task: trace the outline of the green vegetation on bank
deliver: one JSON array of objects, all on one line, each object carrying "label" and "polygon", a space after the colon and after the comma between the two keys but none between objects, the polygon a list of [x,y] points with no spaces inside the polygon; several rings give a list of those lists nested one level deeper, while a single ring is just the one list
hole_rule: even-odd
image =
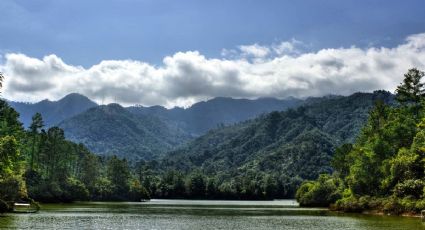
[{"label": "green vegetation on bank", "polygon": [[330,175],[321,175],[317,181],[305,181],[298,190],[295,196],[302,206],[330,206],[335,209],[350,212],[359,212],[365,210],[375,210],[393,214],[408,213],[417,213],[425,207],[425,89],[422,83],[424,73],[416,69],[411,69],[405,75],[404,81],[397,87],[396,94],[397,106],[389,106],[381,101],[377,101],[375,107],[370,113],[367,123],[362,129],[354,144],[344,144],[337,149],[332,161],[334,172]]}]

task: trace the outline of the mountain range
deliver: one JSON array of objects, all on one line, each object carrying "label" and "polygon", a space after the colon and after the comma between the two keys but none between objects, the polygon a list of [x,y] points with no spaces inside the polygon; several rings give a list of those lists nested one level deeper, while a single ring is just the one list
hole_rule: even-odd
[{"label": "mountain range", "polygon": [[90,108],[98,106],[95,102],[92,101],[88,98],[80,94],[74,93],[68,95],[57,101],[53,101],[45,100],[35,103],[18,102],[10,101],[7,102],[20,114],[20,120],[23,124],[25,128],[29,127],[31,123],[32,117],[37,112],[42,114],[45,127],[49,127],[55,125],[64,120],[85,111]]},{"label": "mountain range", "polygon": [[262,98],[254,100],[225,98],[221,97],[197,103],[188,108],[176,108],[168,109],[161,106],[144,107],[140,106],[123,107],[117,104],[98,105],[83,95],[72,93],[57,101],[44,100],[37,103],[8,102],[21,114],[20,119],[25,127],[29,127],[33,115],[38,111],[43,116],[45,127],[58,126],[64,129],[67,138],[79,143],[83,143],[92,151],[99,154],[113,154],[135,160],[156,158],[184,143],[203,134],[212,129],[237,123],[274,111],[282,111],[299,105],[304,101],[293,98],[283,100],[271,98]]},{"label": "mountain range", "polygon": [[356,93],[348,97],[340,96],[333,96],[307,99],[303,105],[297,108],[279,112],[277,111],[262,115],[257,118],[233,125],[211,130],[204,135],[171,152],[158,164],[148,165],[158,171],[167,171],[171,170],[182,171],[187,175],[194,171],[200,171],[209,177],[214,177],[220,186],[237,187],[241,184],[263,180],[260,178],[272,178],[279,183],[280,190],[285,190],[287,197],[293,197],[295,190],[302,181],[317,178],[319,174],[332,172],[330,164],[335,148],[344,143],[353,143],[367,119],[370,111],[378,99],[389,105],[394,104],[394,97],[391,93],[384,91],[377,91],[373,93]]}]

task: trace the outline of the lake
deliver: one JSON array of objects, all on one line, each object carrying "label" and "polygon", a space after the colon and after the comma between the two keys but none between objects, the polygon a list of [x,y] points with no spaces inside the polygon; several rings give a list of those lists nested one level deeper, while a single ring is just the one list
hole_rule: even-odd
[{"label": "lake", "polygon": [[6,214],[0,216],[0,229],[123,229],[185,229],[189,230],[196,229],[206,230],[211,229],[253,229],[324,230],[344,229],[349,230],[408,230],[425,229],[425,225],[419,218],[403,217],[376,216],[356,214],[340,214],[323,209],[297,207],[296,202],[292,200],[270,201],[200,201],[178,200],[153,200],[145,203],[125,202],[84,202],[69,204],[44,204],[41,211],[35,214]]}]

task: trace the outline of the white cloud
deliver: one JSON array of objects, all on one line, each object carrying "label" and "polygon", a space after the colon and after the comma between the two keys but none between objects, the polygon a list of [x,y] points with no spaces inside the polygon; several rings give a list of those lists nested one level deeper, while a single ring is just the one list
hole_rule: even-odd
[{"label": "white cloud", "polygon": [[254,45],[242,45],[238,47],[242,53],[243,56],[251,56],[255,58],[262,58],[267,56],[270,54],[270,50],[269,48],[265,46],[261,46],[257,44],[252,44]]},{"label": "white cloud", "polygon": [[272,46],[273,51],[279,56],[286,55],[290,55],[299,54],[302,52],[299,50],[299,46],[303,46],[304,45],[301,41],[294,39],[289,40],[291,41],[284,41],[279,44],[275,45]]},{"label": "white cloud", "polygon": [[[22,101],[38,101],[46,98],[55,100],[73,92],[81,93],[98,102],[117,102],[125,105],[138,104],[146,105],[187,106],[201,100],[219,96],[242,98],[271,97],[283,98],[290,96],[301,97],[334,94],[347,95],[357,91],[372,91],[378,89],[394,90],[401,81],[405,72],[410,68],[415,67],[425,70],[425,33],[409,36],[405,42],[395,47],[368,48],[362,49],[356,47],[332,49],[323,49],[317,52],[290,54],[295,52],[296,43],[292,41],[268,47],[256,45],[244,47],[241,51],[253,56],[254,62],[241,56],[230,59],[215,59],[207,58],[198,52],[180,52],[164,58],[163,64],[158,67],[145,62],[130,60],[108,60],[87,68],[69,65],[55,55],[48,55],[42,59],[32,58],[22,54],[10,53],[5,55],[0,66],[0,71],[4,72],[6,77],[3,96],[8,99]],[[274,56],[269,53],[276,52]]]}]

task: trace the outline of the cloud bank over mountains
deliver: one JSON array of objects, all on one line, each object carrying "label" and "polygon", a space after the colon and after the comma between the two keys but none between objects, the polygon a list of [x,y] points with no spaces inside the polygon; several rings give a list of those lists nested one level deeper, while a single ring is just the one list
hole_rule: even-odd
[{"label": "cloud bank over mountains", "polygon": [[56,100],[72,92],[81,93],[100,103],[116,102],[126,105],[140,104],[145,105],[162,105],[167,107],[180,106],[188,106],[198,101],[220,96],[239,98],[273,97],[284,98],[289,96],[302,97],[335,94],[347,95],[357,91],[370,91],[381,89],[393,91],[409,68],[416,67],[425,71],[425,33],[408,36],[404,42],[395,47],[372,47],[363,49],[355,47],[345,48],[323,49],[316,52],[306,52],[302,50],[304,43],[293,40],[267,46],[257,44],[240,46],[231,50],[222,50],[222,58],[207,58],[197,51],[179,52],[164,58],[162,65],[157,66],[144,62],[132,60],[106,60],[87,68],[67,64],[59,57],[53,54],[39,59],[16,53],[8,53],[3,56],[0,68],[6,78],[2,96],[10,100],[23,101],[38,101],[44,99]]}]

